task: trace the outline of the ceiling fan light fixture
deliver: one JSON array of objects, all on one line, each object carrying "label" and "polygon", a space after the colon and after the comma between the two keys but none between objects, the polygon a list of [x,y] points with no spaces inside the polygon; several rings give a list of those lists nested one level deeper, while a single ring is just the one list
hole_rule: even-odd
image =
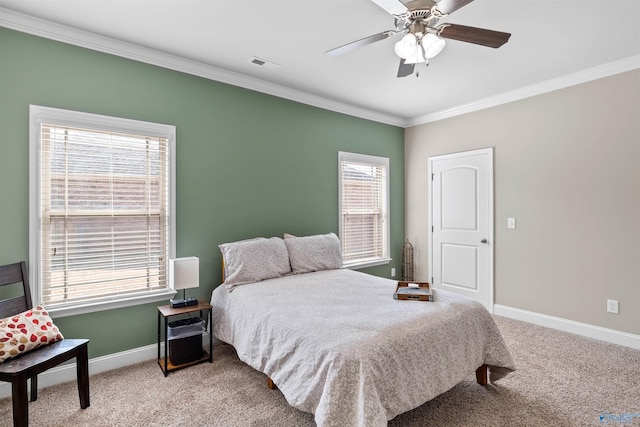
[{"label": "ceiling fan light fixture", "polygon": [[424,48],[425,58],[429,59],[433,58],[439,54],[444,48],[446,43],[445,40],[432,33],[427,33],[422,39],[422,44]]},{"label": "ceiling fan light fixture", "polygon": [[394,50],[397,56],[406,60],[411,57],[416,55],[417,40],[415,35],[411,33],[408,33],[399,41],[394,45]]},{"label": "ceiling fan light fixture", "polygon": [[421,45],[416,45],[413,50],[412,55],[411,55],[407,58],[405,58],[405,63],[410,64],[424,63],[428,63],[428,60],[424,57],[423,52]]},{"label": "ceiling fan light fixture", "polygon": [[421,55],[417,55],[405,60],[405,64],[412,64],[425,63],[425,65],[428,65],[428,59],[426,59]]}]

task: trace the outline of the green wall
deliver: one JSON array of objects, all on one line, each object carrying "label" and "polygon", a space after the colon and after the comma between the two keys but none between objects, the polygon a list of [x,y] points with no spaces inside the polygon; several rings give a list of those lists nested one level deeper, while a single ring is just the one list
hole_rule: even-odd
[{"label": "green wall", "polygon": [[[362,271],[388,277],[392,266],[400,273],[400,251],[404,238],[404,129],[329,111],[185,74],[1,28],[0,30],[0,265],[28,259],[28,188],[28,113],[30,104],[171,124],[177,126],[177,256],[199,256],[201,287],[188,293],[209,301],[211,292],[221,281],[219,243],[260,236],[281,236],[285,232],[300,235],[338,231],[337,198],[337,152],[344,151],[390,157],[392,264]],[[61,318],[55,320],[66,337],[85,337],[91,339],[90,356],[94,357],[156,343],[156,303],[139,306]]]}]

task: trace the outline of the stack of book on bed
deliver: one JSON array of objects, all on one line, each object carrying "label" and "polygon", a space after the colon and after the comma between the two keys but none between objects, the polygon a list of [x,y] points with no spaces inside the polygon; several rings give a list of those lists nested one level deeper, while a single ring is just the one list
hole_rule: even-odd
[{"label": "stack of book on bed", "polygon": [[393,298],[399,300],[433,301],[433,294],[429,282],[417,282],[399,281],[397,287],[395,294],[394,292]]}]

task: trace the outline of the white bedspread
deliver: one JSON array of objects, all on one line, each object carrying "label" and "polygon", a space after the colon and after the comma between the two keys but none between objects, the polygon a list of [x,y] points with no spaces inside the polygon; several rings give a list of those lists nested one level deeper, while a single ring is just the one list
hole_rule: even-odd
[{"label": "white bedspread", "polygon": [[318,426],[386,426],[387,422],[399,414],[415,408],[456,385],[483,364],[489,364],[492,382],[516,368],[498,329],[489,313],[480,303],[452,293],[440,290],[434,290],[434,302],[399,301],[392,298],[397,282],[345,269],[339,269],[289,276],[236,287],[230,292],[225,285],[217,287],[212,294],[213,315],[212,330],[217,338],[234,346],[241,360],[272,378],[291,406],[314,414]]}]

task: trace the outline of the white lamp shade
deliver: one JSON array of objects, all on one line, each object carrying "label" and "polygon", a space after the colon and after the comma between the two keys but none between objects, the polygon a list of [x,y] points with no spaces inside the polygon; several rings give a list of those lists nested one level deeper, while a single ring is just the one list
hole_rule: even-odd
[{"label": "white lamp shade", "polygon": [[395,44],[394,49],[395,52],[400,58],[407,59],[415,54],[417,43],[415,35],[411,33],[408,33],[399,41]]},{"label": "white lamp shade", "polygon": [[171,289],[176,290],[199,287],[199,257],[184,257],[182,258],[170,259],[169,264],[169,285]]},{"label": "white lamp shade", "polygon": [[425,54],[425,58],[430,59],[434,57],[440,53],[443,49],[446,43],[445,40],[432,33],[427,33],[422,39],[422,43],[424,48]]},{"label": "white lamp shade", "polygon": [[410,64],[423,63],[423,62],[427,63],[427,61],[424,56],[422,47],[418,45],[416,45],[413,49],[412,54],[406,58],[405,57],[405,62],[406,64]]}]

